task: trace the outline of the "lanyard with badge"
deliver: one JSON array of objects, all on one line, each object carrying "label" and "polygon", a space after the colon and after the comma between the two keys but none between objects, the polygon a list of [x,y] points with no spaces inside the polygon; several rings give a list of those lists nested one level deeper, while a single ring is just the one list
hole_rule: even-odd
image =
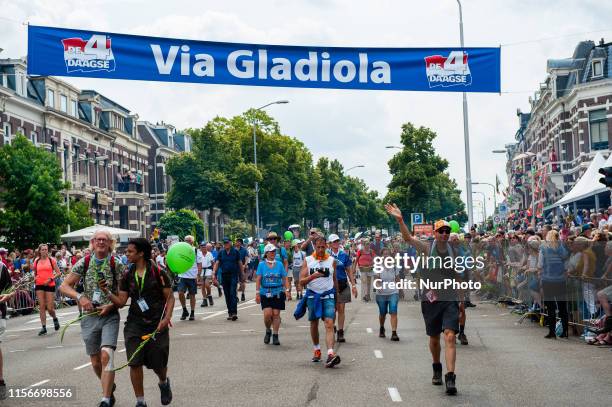
[{"label": "lanyard with badge", "polygon": [[95,265],[95,274],[94,272],[96,284],[92,297],[92,303],[96,304],[100,304],[101,300],[102,292],[98,284],[99,281],[104,279],[104,271],[106,266],[108,262],[108,256],[104,261],[104,262],[99,265],[98,266],[97,261],[94,261]]},{"label": "lanyard with badge", "polygon": [[137,271],[138,270],[134,270],[134,276],[139,297],[137,301],[137,303],[143,313],[150,309],[148,305],[145,300],[142,296],[142,292],[144,288],[144,284],[146,276],[147,270],[146,265],[142,276],[139,282],[139,277]]}]

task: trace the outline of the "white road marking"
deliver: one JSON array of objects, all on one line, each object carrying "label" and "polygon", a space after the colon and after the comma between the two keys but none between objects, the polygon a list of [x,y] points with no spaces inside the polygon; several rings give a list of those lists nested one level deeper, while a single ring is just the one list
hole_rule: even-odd
[{"label": "white road marking", "polygon": [[55,346],[48,346],[45,348],[50,349],[54,349],[63,348],[63,345],[57,345]]},{"label": "white road marking", "polygon": [[486,313],[485,315],[481,315],[481,317],[488,317],[488,316]]},{"label": "white road marking", "polygon": [[122,339],[118,339],[118,342],[124,342],[124,340]]},{"label": "white road marking", "polygon": [[[227,309],[223,309],[225,310],[218,311],[211,314],[200,319],[201,320],[206,320],[220,315],[227,314]],[[245,306],[241,308],[237,308],[238,312],[239,311],[256,306],[260,305],[258,304],[253,304],[251,305]],[[252,302],[254,302],[254,300],[250,300],[243,304],[246,304]]]},{"label": "white road marking", "polygon": [[91,365],[92,363],[90,362],[85,364],[84,364],[80,366],[73,368],[73,370],[80,370]]},{"label": "white road marking", "polygon": [[223,334],[227,332],[223,331],[212,331],[209,333],[216,334]]},{"label": "white road marking", "polygon": [[381,350],[374,350],[374,354],[376,358],[381,359],[383,358],[383,354],[382,354]]},{"label": "white road marking", "polygon": [[123,349],[118,351],[118,353],[122,353],[126,352],[126,348]]},{"label": "white road marking", "polygon": [[75,311],[71,312],[66,312],[59,314],[56,315],[59,317],[61,317],[69,315],[76,314],[78,313],[78,311]]},{"label": "white road marking", "polygon": [[391,387],[387,389],[389,390],[388,391],[392,401],[395,402],[402,402],[402,399],[397,388]]},{"label": "white road marking", "polygon": [[182,333],[179,335],[184,336],[191,336],[195,334],[191,333]]},{"label": "white road marking", "polygon": [[361,323],[359,322],[353,322],[350,324],[354,325],[358,325]]},{"label": "white road marking", "polygon": [[28,388],[35,387],[42,385],[50,381],[50,379],[47,379],[36,383],[29,386],[28,387]]},{"label": "white road marking", "polygon": [[10,353],[20,352],[24,352],[27,350],[23,350],[19,349],[17,350],[11,350]]},{"label": "white road marking", "polygon": [[255,332],[255,330],[249,329],[246,329],[242,330],[239,331],[243,332]]},{"label": "white road marking", "polygon": [[300,325],[297,327],[302,328],[310,328],[310,326],[308,325]]},{"label": "white road marking", "polygon": [[8,337],[6,338],[11,337],[19,337],[19,335],[11,334],[6,336]]},{"label": "white road marking", "polygon": [[252,313],[248,315],[252,316],[261,316],[264,314],[262,313]]},{"label": "white road marking", "polygon": [[372,328],[368,328],[370,327],[366,328],[367,333],[372,334],[370,333],[374,333],[373,332]]}]

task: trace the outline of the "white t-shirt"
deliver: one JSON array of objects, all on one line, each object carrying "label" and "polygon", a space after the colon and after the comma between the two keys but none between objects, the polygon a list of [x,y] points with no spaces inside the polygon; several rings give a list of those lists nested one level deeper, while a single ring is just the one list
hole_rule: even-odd
[{"label": "white t-shirt", "polygon": [[[385,267],[380,274],[375,274],[375,280],[379,279],[383,282],[376,284],[383,287],[382,283],[386,283],[395,282],[397,277],[399,276],[399,270],[394,267],[390,268]],[[393,289],[388,288],[385,285],[384,288],[377,289],[376,292],[377,295],[390,295],[399,293],[399,290],[397,288]]]},{"label": "white t-shirt", "polygon": [[204,260],[204,256],[202,254],[199,250],[195,250],[197,254],[196,260],[190,270],[179,276],[182,278],[192,279],[196,279],[198,274],[198,271],[197,264],[202,264]]},{"label": "white t-shirt", "polygon": [[298,252],[294,251],[292,252],[293,256],[293,265],[292,263],[293,268],[300,268],[302,265],[307,254],[303,251],[299,250]]},{"label": "white t-shirt", "polygon": [[164,268],[164,270],[166,266],[165,264],[165,260],[164,256],[160,255],[159,254],[156,258],[156,262],[160,268]]},{"label": "white t-shirt", "polygon": [[214,261],[214,260],[213,256],[211,252],[208,252],[204,255],[202,255],[203,260],[202,263],[202,268],[204,272],[205,277],[209,277],[212,276],[212,269]]},{"label": "white t-shirt", "polygon": [[316,260],[313,255],[306,258],[307,267],[309,271],[309,275],[314,274],[318,268],[329,272],[328,277],[320,277],[311,281],[307,284],[307,288],[319,294],[321,294],[334,288],[334,283],[333,276],[334,271],[333,264],[335,263],[335,259],[330,255],[326,260]]}]

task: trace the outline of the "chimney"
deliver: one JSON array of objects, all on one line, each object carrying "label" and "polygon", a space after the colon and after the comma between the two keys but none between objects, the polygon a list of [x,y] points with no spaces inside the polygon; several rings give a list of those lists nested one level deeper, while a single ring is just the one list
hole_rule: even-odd
[{"label": "chimney", "polygon": [[600,41],[599,46],[604,46],[605,42],[604,43],[604,38],[601,38]]}]

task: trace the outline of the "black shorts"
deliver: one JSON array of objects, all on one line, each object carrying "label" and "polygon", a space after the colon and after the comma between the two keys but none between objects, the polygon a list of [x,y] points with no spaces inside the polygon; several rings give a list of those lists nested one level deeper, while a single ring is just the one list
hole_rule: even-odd
[{"label": "black shorts", "polygon": [[[167,329],[162,332],[157,334],[154,339],[149,340],[145,346],[134,358],[129,364],[129,366],[144,366],[148,369],[159,369],[167,367],[169,354],[169,330]],[[126,351],[126,355],[128,360],[130,359],[142,341],[141,337],[152,332],[154,329],[149,329],[148,332],[141,328],[136,326],[125,325],[124,330],[124,336]]]},{"label": "black shorts", "polygon": [[426,334],[429,336],[437,336],[447,329],[453,330],[456,334],[459,330],[459,309],[458,302],[454,301],[438,301],[431,303],[428,301],[422,301],[421,306],[426,328]]},{"label": "black shorts", "polygon": [[35,285],[35,291],[42,291],[46,292],[55,293],[55,286],[37,285]]},{"label": "black shorts", "polygon": [[274,296],[269,298],[264,295],[260,295],[261,306],[262,310],[266,308],[270,308],[278,310],[285,310],[285,293],[281,292],[278,296]]},{"label": "black shorts", "polygon": [[181,292],[188,292],[192,295],[196,295],[197,293],[197,288],[196,279],[194,278],[180,278],[179,280],[178,287],[178,291]]}]

